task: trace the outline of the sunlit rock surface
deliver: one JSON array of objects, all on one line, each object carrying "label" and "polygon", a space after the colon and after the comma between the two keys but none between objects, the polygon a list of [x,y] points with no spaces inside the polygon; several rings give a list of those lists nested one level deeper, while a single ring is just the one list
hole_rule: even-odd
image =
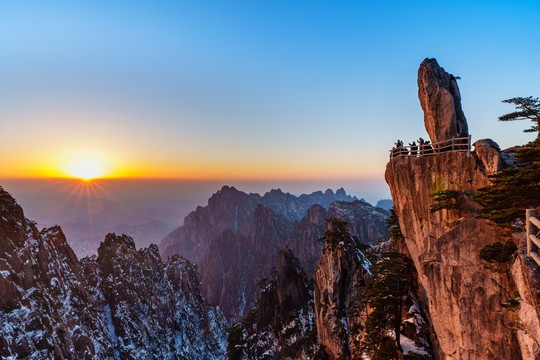
[{"label": "sunlit rock surface", "polygon": [[468,126],[463,112],[461,106],[461,98],[456,78],[452,75],[448,73],[437,63],[436,59],[426,59],[421,63],[418,73],[418,94],[421,106],[424,112],[424,121],[426,129],[432,143],[436,143],[458,137],[464,137],[468,136]]}]

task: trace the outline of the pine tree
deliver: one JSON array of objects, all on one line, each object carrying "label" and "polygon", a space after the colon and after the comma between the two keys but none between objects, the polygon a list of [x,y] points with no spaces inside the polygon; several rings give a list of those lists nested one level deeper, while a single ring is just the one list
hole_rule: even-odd
[{"label": "pine tree", "polygon": [[399,223],[399,219],[394,209],[390,207],[389,211],[390,213],[390,217],[385,221],[389,230],[390,230],[390,234],[395,237],[399,237],[403,236],[400,227]]},{"label": "pine tree", "polygon": [[517,111],[500,116],[498,120],[503,121],[526,120],[530,120],[535,124],[529,129],[524,130],[524,132],[538,132],[538,137],[540,137],[540,101],[538,97],[534,98],[531,96],[527,97],[518,97],[505,100],[501,101],[504,103],[514,104]]},{"label": "pine tree", "polygon": [[345,242],[352,238],[348,227],[348,222],[337,218],[332,217],[326,219],[328,225],[328,229],[325,233],[325,237],[318,239],[328,244],[333,249],[341,242]]},{"label": "pine tree", "polygon": [[481,216],[491,220],[501,226],[511,229],[517,220],[523,218],[527,208],[533,208],[540,205],[540,138],[537,139],[523,146],[516,151],[515,158],[523,164],[522,168],[516,168],[506,169],[490,177],[492,181],[492,185],[478,190],[476,197],[484,206],[481,212]]},{"label": "pine tree", "polygon": [[[401,314],[407,297],[411,289],[412,277],[410,260],[405,255],[395,252],[382,253],[381,260],[374,265],[372,273],[367,289],[367,302],[372,310],[367,319],[365,333],[362,344],[362,350],[371,356],[372,360],[383,359],[398,359],[402,351],[400,342],[401,328]],[[389,331],[394,332],[394,337],[389,336]]]}]

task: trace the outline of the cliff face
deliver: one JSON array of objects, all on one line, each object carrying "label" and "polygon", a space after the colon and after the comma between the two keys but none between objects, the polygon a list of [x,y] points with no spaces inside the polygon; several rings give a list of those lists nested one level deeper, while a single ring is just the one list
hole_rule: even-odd
[{"label": "cliff face", "polygon": [[[538,335],[531,329],[538,317],[537,307],[532,306],[531,283],[523,281],[532,270],[519,259],[520,266],[514,265],[513,277],[486,268],[478,253],[484,246],[505,239],[501,229],[473,215],[475,204],[467,201],[462,209],[429,211],[434,202],[433,193],[443,190],[473,191],[490,183],[487,174],[496,172],[506,165],[497,147],[491,140],[477,142],[478,155],[453,152],[427,157],[403,157],[391,159],[386,168],[385,178],[389,185],[406,247],[415,265],[425,307],[429,313],[436,336],[434,342],[440,345],[439,357],[445,359],[527,359],[538,358],[538,352],[531,358],[526,353],[532,354]],[[419,94],[426,120],[426,128],[433,141],[432,132],[456,126],[455,115],[447,116],[451,102],[459,119],[459,109],[455,103],[460,97],[453,96],[451,101],[439,103],[441,97],[450,99],[448,94],[442,96],[438,91],[430,93],[423,90],[426,78],[440,76],[440,70],[434,69],[435,74],[428,75],[430,62],[426,60],[419,71]],[[514,282],[522,299],[527,299],[519,313],[503,305],[515,290]],[[458,94],[457,85],[454,93]]]},{"label": "cliff face", "polygon": [[131,237],[109,234],[98,250],[98,257],[77,259],[58,226],[38,232],[34,223],[25,218],[21,208],[10,195],[0,187],[0,358],[54,359],[128,359],[157,358],[180,359],[191,358],[210,359],[221,358],[225,344],[225,321],[220,312],[206,305],[202,296],[196,268],[186,260],[174,257],[162,263],[157,246],[137,250]]},{"label": "cliff face", "polygon": [[[315,317],[317,326],[317,332],[320,344],[324,346],[331,359],[350,358],[354,339],[350,330],[357,324],[365,320],[356,315],[352,315],[356,307],[360,306],[358,294],[365,287],[369,274],[370,263],[358,248],[354,241],[349,237],[334,245],[326,239],[322,255],[314,276],[315,287],[314,294]],[[329,230],[332,230],[332,223],[329,223]]]},{"label": "cliff face", "polygon": [[207,252],[201,262],[202,268],[202,282],[203,290],[209,303],[219,305],[229,318],[237,319],[244,315],[255,303],[257,290],[257,282],[269,273],[274,263],[277,252],[284,245],[289,229],[286,223],[272,211],[262,205],[258,205],[254,211],[253,220],[250,224],[247,234],[235,233],[230,229],[225,231],[215,239],[211,241]]},{"label": "cliff face", "polygon": [[256,307],[252,309],[244,319],[233,326],[229,335],[228,354],[230,359],[320,359],[324,352],[318,344],[313,307],[313,291],[307,277],[298,260],[287,246],[277,254],[276,269],[271,278],[263,280],[260,284],[261,289]]},{"label": "cliff face", "polygon": [[197,354],[198,358],[211,359],[218,358],[225,340],[224,320],[218,311],[206,306],[201,291],[197,268],[188,261],[177,256],[169,259],[166,263],[162,261],[156,244],[136,251],[133,239],[125,235],[119,236],[109,233],[98,249],[97,259],[83,259],[85,277],[95,302],[105,311],[104,322],[107,328],[115,331],[108,334],[117,354],[124,359],[155,358],[185,358]]}]

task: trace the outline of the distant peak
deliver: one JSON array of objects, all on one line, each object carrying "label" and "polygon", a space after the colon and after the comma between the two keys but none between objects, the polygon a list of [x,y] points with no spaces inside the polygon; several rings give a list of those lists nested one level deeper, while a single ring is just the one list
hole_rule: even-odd
[{"label": "distant peak", "polygon": [[129,236],[125,234],[118,236],[114,233],[108,233],[105,238],[105,239],[100,245],[98,249],[98,257],[102,257],[102,255],[112,255],[117,254],[120,252],[124,253],[131,251],[135,251],[135,244],[133,239]]},{"label": "distant peak", "polygon": [[220,191],[223,192],[238,192],[238,190],[233,186],[224,185],[221,189]]}]

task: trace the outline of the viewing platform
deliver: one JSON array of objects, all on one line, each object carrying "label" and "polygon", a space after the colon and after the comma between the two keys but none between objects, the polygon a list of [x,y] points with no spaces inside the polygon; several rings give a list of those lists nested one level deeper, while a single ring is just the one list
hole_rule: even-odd
[{"label": "viewing platform", "polygon": [[416,144],[405,146],[394,147],[390,152],[390,159],[398,157],[419,157],[439,155],[439,154],[449,152],[466,152],[469,156],[471,148],[471,135],[464,137],[454,138],[437,143],[432,144],[428,142],[423,144]]}]

